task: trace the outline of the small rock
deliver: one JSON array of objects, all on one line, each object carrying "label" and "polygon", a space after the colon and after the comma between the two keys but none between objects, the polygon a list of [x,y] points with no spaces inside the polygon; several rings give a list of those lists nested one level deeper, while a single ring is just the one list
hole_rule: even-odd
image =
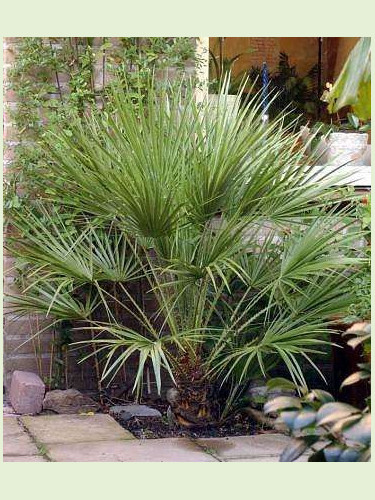
[{"label": "small rock", "polygon": [[13,372],[9,396],[11,404],[15,411],[20,414],[36,414],[41,412],[43,399],[45,391],[45,385],[37,374],[30,372],[16,370]]},{"label": "small rock", "polygon": [[75,389],[68,389],[66,390],[54,390],[47,392],[43,402],[43,409],[52,411],[59,414],[75,414],[91,412],[97,412],[101,406],[88,396]]},{"label": "small rock", "polygon": [[295,391],[287,389],[276,388],[269,390],[266,385],[266,381],[261,379],[258,379],[251,381],[246,392],[250,405],[254,408],[262,409],[265,403],[276,397],[283,396],[291,396],[295,395]]},{"label": "small rock", "polygon": [[162,417],[161,413],[157,410],[146,405],[130,404],[128,405],[116,405],[111,407],[109,411],[110,415],[116,418],[121,418],[121,420],[125,421],[129,420],[134,417],[157,417],[161,418]]}]

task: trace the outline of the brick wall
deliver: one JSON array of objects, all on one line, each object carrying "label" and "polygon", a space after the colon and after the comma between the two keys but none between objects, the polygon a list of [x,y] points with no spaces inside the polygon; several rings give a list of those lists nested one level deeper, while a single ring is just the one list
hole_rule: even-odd
[{"label": "brick wall", "polygon": [[[318,37],[225,37],[224,46],[224,56],[229,58],[238,54],[242,54],[233,67],[234,74],[249,70],[253,66],[261,66],[263,62],[267,63],[268,67],[271,72],[277,69],[279,58],[279,52],[287,52],[291,65],[295,65],[299,74],[304,75],[312,66],[318,62]],[[332,38],[324,37],[323,42],[322,58],[323,74],[326,70],[327,66],[327,54],[333,52],[330,49],[330,42]],[[217,55],[219,55],[219,50],[218,37],[210,37],[210,49]],[[247,53],[251,48],[252,52]]]},{"label": "brick wall", "polygon": [[[268,67],[272,70],[276,68],[278,62],[279,54],[280,39],[276,37],[225,37],[223,54],[227,59],[236,56],[234,55],[243,54],[235,63],[233,67],[233,72],[235,75],[243,71],[249,70],[253,66],[261,66],[263,62],[267,63]],[[210,37],[210,48],[214,54],[219,55],[219,48],[218,37]]]}]

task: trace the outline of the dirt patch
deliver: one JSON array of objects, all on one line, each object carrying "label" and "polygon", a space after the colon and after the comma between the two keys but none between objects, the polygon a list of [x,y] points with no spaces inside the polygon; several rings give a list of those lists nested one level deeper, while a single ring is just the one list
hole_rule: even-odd
[{"label": "dirt patch", "polygon": [[149,406],[156,408],[161,412],[162,417],[134,417],[129,420],[124,420],[117,416],[117,420],[124,429],[128,430],[135,436],[140,439],[150,439],[180,437],[200,438],[209,437],[217,437],[238,436],[251,435],[271,432],[266,426],[262,427],[254,420],[245,413],[240,412],[232,416],[222,423],[218,425],[209,426],[202,428],[187,428],[181,426],[173,420],[168,412],[168,405],[163,403],[151,404],[148,402]]}]

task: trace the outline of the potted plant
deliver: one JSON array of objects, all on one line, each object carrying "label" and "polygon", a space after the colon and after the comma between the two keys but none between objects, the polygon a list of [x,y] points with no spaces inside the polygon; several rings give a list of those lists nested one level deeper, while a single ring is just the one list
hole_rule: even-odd
[{"label": "potted plant", "polygon": [[364,122],[359,119],[354,113],[348,113],[345,121],[341,121],[329,123],[317,122],[310,128],[306,126],[301,127],[302,141],[307,142],[310,138],[309,152],[313,152],[320,163],[325,163],[331,166],[347,165],[352,166],[359,166],[370,165],[370,156],[368,153],[368,132],[370,129],[370,121]]},{"label": "potted plant", "polygon": [[233,110],[239,107],[239,103],[237,96],[238,92],[241,86],[241,82],[243,81],[243,74],[241,73],[235,77],[233,75],[233,69],[235,64],[243,55],[252,51],[252,49],[248,49],[247,51],[235,55],[229,58],[224,56],[224,47],[225,37],[219,37],[219,55],[216,55],[211,49],[209,50],[210,58],[209,100],[209,101],[215,109],[221,100],[225,106]]},{"label": "potted plant", "polygon": [[369,157],[368,138],[367,133],[370,129],[371,108],[370,104],[371,94],[371,65],[370,61],[371,53],[371,39],[367,37],[362,37],[351,52],[341,72],[333,86],[328,82],[321,99],[328,104],[327,111],[332,114],[347,106],[351,107],[351,112],[347,114],[347,119],[345,123],[338,122],[339,129],[331,131],[327,139],[327,162],[332,165],[340,165],[345,164],[353,166],[367,165]]},{"label": "potted plant", "polygon": [[364,156],[367,150],[368,139],[368,135],[367,131],[370,130],[370,122],[364,122],[360,120],[358,116],[353,113],[347,113],[347,120],[339,125],[337,131],[331,131],[327,139],[327,162],[331,165],[341,165],[345,164],[353,166],[359,166],[364,165]]}]

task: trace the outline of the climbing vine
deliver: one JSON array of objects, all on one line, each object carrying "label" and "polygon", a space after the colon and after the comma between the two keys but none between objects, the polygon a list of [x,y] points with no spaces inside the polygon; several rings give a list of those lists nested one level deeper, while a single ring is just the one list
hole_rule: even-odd
[{"label": "climbing vine", "polygon": [[11,146],[14,150],[14,159],[7,170],[6,181],[5,209],[19,208],[22,202],[40,195],[41,184],[49,174],[39,144],[40,139],[46,124],[56,121],[65,123],[68,129],[72,120],[82,115],[93,106],[103,107],[105,103],[106,89],[109,82],[114,76],[125,81],[129,92],[137,94],[145,92],[147,81],[151,74],[160,75],[163,71],[169,78],[173,73],[185,71],[188,61],[195,63],[195,53],[193,39],[181,37],[122,38],[118,39],[83,37],[47,38],[33,37],[24,37],[18,46],[16,60],[9,74],[8,88],[15,93],[16,107],[8,109],[16,136],[16,146]]}]

